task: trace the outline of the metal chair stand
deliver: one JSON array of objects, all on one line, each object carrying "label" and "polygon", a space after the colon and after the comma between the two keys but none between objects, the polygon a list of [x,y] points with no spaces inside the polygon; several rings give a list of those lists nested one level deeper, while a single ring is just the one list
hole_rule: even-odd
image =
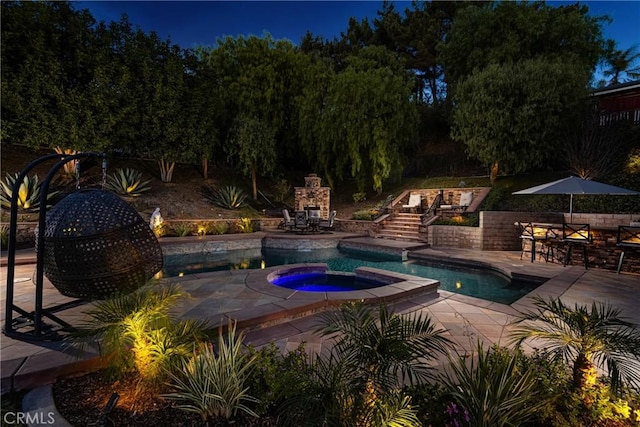
[{"label": "metal chair stand", "polygon": [[[5,322],[3,332],[9,337],[30,341],[52,341],[60,339],[75,328],[54,314],[93,300],[105,298],[117,292],[130,291],[142,285],[162,267],[162,252],[158,242],[149,226],[132,207],[115,195],[99,189],[88,189],[72,193],[56,205],[47,216],[46,199],[50,182],[60,168],[69,161],[90,157],[107,157],[103,154],[93,153],[80,153],[75,155],[53,154],[36,159],[19,174],[12,193],[8,248]],[[39,221],[36,236],[36,261],[34,311],[23,309],[14,303],[14,289],[17,225],[17,207],[18,187],[29,171],[39,164],[51,159],[59,159],[42,182],[41,188]],[[61,294],[77,299],[45,308],[43,302],[44,273]],[[44,317],[55,324],[45,324]],[[103,163],[103,178],[106,167],[106,159]]]}]

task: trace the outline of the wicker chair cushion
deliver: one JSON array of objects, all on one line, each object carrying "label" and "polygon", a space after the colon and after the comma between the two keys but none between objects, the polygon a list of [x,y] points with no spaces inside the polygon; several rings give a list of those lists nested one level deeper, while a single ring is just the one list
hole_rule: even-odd
[{"label": "wicker chair cushion", "polygon": [[143,285],[162,268],[163,258],[161,249],[156,237],[145,220],[127,203],[114,194],[98,189],[86,189],[72,193],[57,204],[47,214],[45,231],[44,274],[63,295],[90,300],[106,298],[116,293],[124,293],[132,291]]}]

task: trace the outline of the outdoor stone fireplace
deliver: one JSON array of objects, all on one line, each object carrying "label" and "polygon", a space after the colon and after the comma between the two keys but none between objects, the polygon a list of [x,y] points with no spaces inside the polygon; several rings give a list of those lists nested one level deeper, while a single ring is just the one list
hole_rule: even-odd
[{"label": "outdoor stone fireplace", "polygon": [[321,178],[314,174],[310,174],[305,177],[305,187],[295,187],[295,210],[302,210],[308,207],[320,207],[320,215],[322,219],[328,219],[330,211],[330,187],[321,187]]}]

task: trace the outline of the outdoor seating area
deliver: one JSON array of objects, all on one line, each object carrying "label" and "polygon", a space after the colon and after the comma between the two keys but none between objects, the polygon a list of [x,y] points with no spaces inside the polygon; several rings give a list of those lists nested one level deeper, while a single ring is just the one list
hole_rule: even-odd
[{"label": "outdoor seating area", "polygon": [[320,207],[308,207],[304,209],[295,211],[292,219],[288,209],[283,209],[283,220],[281,223],[279,228],[284,229],[287,231],[295,231],[299,233],[310,233],[329,232],[333,230],[334,222],[337,213],[336,209],[330,212],[328,219],[323,220],[320,215]]},{"label": "outdoor seating area", "polygon": [[632,225],[605,226],[601,225],[594,226],[588,223],[556,223],[524,222],[513,223],[518,229],[521,245],[521,260],[526,253],[531,262],[538,260],[567,266],[573,264],[583,264],[586,269],[593,267],[615,270],[619,273],[623,271],[633,272],[637,271],[640,251],[640,226]]}]

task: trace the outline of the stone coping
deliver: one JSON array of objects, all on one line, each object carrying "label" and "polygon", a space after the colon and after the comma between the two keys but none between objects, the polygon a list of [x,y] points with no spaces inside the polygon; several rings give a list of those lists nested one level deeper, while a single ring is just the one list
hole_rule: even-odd
[{"label": "stone coping", "polygon": [[249,270],[245,282],[247,288],[261,294],[281,298],[280,301],[260,305],[241,310],[223,313],[208,319],[214,327],[225,327],[231,322],[236,322],[238,329],[252,330],[315,313],[342,304],[343,302],[356,300],[371,304],[402,301],[418,294],[433,294],[434,299],[438,297],[439,281],[370,267],[360,267],[356,269],[354,275],[372,280],[377,280],[387,283],[379,287],[369,289],[338,292],[308,292],[289,289],[272,284],[269,280],[276,277],[303,272],[327,273],[327,265],[323,263],[303,263],[272,267],[259,270]]}]

